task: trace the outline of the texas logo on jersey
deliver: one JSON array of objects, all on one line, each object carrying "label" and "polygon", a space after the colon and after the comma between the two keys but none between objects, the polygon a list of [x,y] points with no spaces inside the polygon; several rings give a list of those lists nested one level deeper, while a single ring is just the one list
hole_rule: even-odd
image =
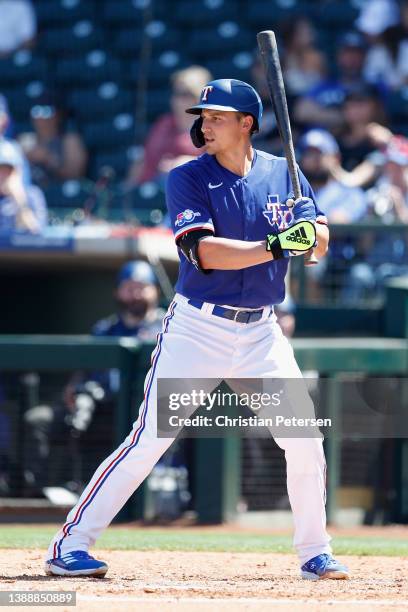
[{"label": "texas logo on jersey", "polygon": [[193,210],[187,209],[182,212],[177,214],[177,215],[175,223],[176,226],[181,227],[185,224],[187,223],[191,223],[197,216],[201,216],[201,213],[192,211]]},{"label": "texas logo on jersey", "polygon": [[280,202],[278,194],[268,194],[267,198],[266,209],[263,213],[264,216],[270,225],[276,227],[280,230],[283,230],[289,227],[293,220],[293,215],[290,208],[284,203]]}]

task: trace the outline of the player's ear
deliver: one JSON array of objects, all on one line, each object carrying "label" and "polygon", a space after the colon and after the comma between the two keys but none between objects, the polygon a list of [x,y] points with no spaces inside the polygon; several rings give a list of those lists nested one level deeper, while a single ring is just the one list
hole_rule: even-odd
[{"label": "player's ear", "polygon": [[252,126],[253,128],[254,121],[253,117],[250,115],[244,115],[242,123],[242,127],[249,133],[247,134],[251,134]]}]

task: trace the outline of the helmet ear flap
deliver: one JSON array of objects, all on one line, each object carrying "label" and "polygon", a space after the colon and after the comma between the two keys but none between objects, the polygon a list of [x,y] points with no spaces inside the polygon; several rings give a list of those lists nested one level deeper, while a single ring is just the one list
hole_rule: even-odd
[{"label": "helmet ear flap", "polygon": [[200,148],[205,145],[205,141],[204,136],[201,129],[203,121],[201,117],[195,120],[190,130],[190,136],[193,143],[195,147]]}]

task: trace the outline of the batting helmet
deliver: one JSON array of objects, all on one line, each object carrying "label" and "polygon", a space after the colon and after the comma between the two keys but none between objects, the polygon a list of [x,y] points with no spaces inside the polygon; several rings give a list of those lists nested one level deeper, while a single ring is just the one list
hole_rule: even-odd
[{"label": "batting helmet", "polygon": [[225,111],[235,111],[250,114],[255,118],[255,130],[259,129],[263,111],[263,107],[260,97],[254,88],[249,84],[239,80],[233,79],[218,79],[210,82],[204,87],[201,93],[199,104],[187,109],[186,112],[191,114],[200,115],[202,109],[218,110]]}]

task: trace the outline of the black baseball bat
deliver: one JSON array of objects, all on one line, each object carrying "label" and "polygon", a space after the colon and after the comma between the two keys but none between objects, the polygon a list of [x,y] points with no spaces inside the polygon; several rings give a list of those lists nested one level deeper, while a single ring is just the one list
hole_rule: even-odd
[{"label": "black baseball bat", "polygon": [[[258,45],[264,67],[266,78],[279,133],[286,159],[293,189],[295,200],[302,197],[300,182],[297,167],[293,143],[292,133],[287,104],[285,89],[280,62],[277,44],[274,32],[268,30],[257,33],[257,39]],[[311,256],[306,256],[306,263],[310,265],[318,262],[312,251]]]}]

